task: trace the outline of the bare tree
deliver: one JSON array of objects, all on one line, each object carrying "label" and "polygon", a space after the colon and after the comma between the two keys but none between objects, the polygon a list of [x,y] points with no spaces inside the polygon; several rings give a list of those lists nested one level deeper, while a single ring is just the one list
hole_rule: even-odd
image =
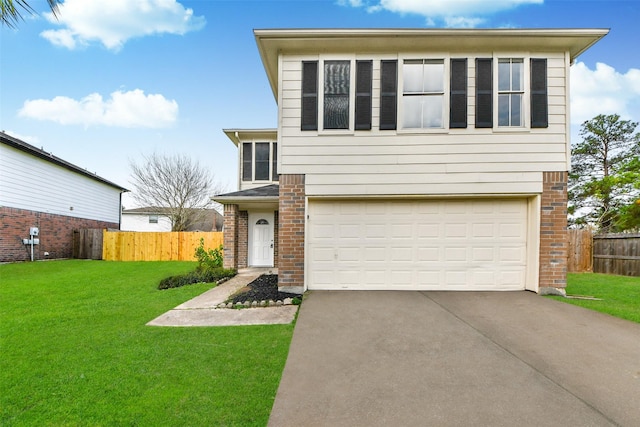
[{"label": "bare tree", "polygon": [[[10,28],[15,28],[19,20],[23,19],[22,15],[20,12],[21,9],[31,14],[35,14],[35,11],[31,5],[25,0],[0,0],[0,22]],[[57,17],[58,7],[62,0],[46,0],[53,15]]]},{"label": "bare tree", "polygon": [[144,156],[142,164],[130,161],[132,173],[131,183],[134,187],[133,197],[139,203],[147,207],[158,208],[159,212],[170,219],[173,231],[186,231],[189,226],[202,220],[207,208],[213,207],[210,197],[222,190],[219,184],[214,183],[214,177],[212,173],[186,155],[160,155],[155,153],[149,156]]}]

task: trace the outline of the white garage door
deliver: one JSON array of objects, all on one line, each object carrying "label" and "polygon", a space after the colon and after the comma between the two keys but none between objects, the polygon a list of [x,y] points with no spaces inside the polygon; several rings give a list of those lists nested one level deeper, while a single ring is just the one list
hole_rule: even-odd
[{"label": "white garage door", "polygon": [[386,201],[325,201],[313,200],[309,201],[308,254],[308,288],[320,290],[340,289],[467,290],[523,290],[525,285],[527,217],[527,201],[517,199],[492,200],[474,200]]}]

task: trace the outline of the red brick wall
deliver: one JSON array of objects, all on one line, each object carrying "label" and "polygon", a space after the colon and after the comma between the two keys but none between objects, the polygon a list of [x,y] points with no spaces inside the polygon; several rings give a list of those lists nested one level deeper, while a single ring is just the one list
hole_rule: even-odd
[{"label": "red brick wall", "polygon": [[279,217],[278,238],[279,242],[278,253],[278,261],[279,287],[304,287],[304,249],[305,227],[305,175],[280,175],[279,190]]},{"label": "red brick wall", "polygon": [[[29,237],[30,227],[39,227],[40,244],[34,246],[34,260],[49,259],[71,258],[73,249],[73,229],[95,228],[100,229],[111,228],[118,229],[120,224],[116,223],[58,215],[6,207],[0,207],[0,262],[23,261],[30,260],[30,245],[24,245],[21,240]],[[49,252],[46,257],[44,252]]]},{"label": "red brick wall", "polygon": [[[540,288],[566,288],[566,283],[568,252],[567,209],[567,172],[544,172],[543,177],[543,192],[541,198],[540,250],[540,271],[539,284]],[[546,289],[541,289],[541,293],[546,293]]]},{"label": "red brick wall", "polygon": [[238,259],[238,268],[246,268],[248,265],[248,211],[239,211],[238,216],[238,232],[237,237],[238,245],[237,243]]},{"label": "red brick wall", "polygon": [[223,267],[229,269],[238,269],[238,205],[224,205],[224,227],[223,236],[224,248]]}]

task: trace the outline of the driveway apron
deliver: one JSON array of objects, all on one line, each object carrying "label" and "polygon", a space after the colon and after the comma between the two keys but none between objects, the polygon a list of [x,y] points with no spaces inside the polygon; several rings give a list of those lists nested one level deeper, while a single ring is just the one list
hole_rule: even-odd
[{"label": "driveway apron", "polygon": [[556,426],[635,426],[640,424],[640,325],[524,292],[470,292],[314,291],[308,295],[301,307],[287,361],[269,421],[269,426],[423,426],[427,425]]}]

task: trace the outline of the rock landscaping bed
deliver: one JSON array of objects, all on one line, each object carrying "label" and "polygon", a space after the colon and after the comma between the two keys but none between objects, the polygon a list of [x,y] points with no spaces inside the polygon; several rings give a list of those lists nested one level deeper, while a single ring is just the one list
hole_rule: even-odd
[{"label": "rock landscaping bed", "polygon": [[262,275],[234,294],[225,302],[220,304],[217,308],[232,308],[261,307],[300,304],[302,298],[301,294],[278,292],[278,275]]}]

